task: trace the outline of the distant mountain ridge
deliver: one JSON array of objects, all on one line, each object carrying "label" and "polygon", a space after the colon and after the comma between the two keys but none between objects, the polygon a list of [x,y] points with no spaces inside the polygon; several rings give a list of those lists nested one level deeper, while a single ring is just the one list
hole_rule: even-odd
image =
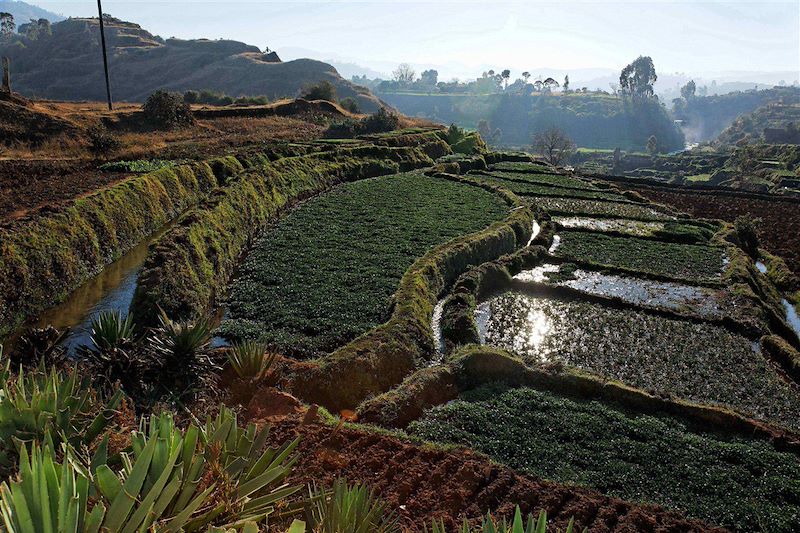
[{"label": "distant mountain ridge", "polygon": [[[264,95],[273,98],[297,96],[307,85],[328,81],[336,88],[338,99],[353,97],[363,112],[375,112],[382,103],[365,88],[357,86],[341,77],[333,66],[323,62],[307,59],[284,62],[274,53],[262,53],[259,48],[238,41],[197,39],[193,40],[163,39],[150,33],[138,25],[109,18],[106,23],[112,90],[115,99],[127,101],[142,101],[156,89],[179,91],[207,89],[235,96]],[[69,100],[105,100],[105,91],[98,19],[71,18],[52,25],[52,35],[33,40],[18,34],[8,42],[0,44],[0,54],[11,57],[12,86],[15,91],[30,97]]]},{"label": "distant mountain ridge", "polygon": [[17,26],[28,22],[32,19],[37,19],[44,18],[48,20],[52,23],[62,21],[65,17],[25,2],[12,0],[0,0],[0,12],[7,12],[12,14],[15,20]]}]

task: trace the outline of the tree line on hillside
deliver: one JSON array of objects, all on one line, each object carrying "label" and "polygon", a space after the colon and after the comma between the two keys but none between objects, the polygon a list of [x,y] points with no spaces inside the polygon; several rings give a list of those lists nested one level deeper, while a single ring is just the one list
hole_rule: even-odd
[{"label": "tree line on hillside", "polygon": [[[410,92],[380,93],[383,99],[406,114],[477,129],[490,144],[512,147],[527,147],[534,135],[556,127],[579,146],[637,151],[668,152],[684,148],[684,136],[654,93],[653,84],[659,79],[651,57],[641,56],[620,70],[619,86],[613,94],[603,91],[571,91],[568,76],[565,83],[551,82],[531,83],[527,72],[518,82],[504,84],[510,79],[508,71],[481,77],[470,85],[489,81],[491,92],[487,94],[476,88],[476,94],[410,94]],[[427,71],[418,79],[412,69],[403,66],[395,72],[395,80],[410,87],[423,82],[429,85],[437,78]],[[524,90],[516,90],[519,85],[527,86]]]},{"label": "tree line on hillside", "polygon": [[548,93],[560,88],[563,93],[578,92],[589,92],[587,87],[572,90],[568,74],[561,83],[551,77],[539,76],[531,81],[532,75],[529,71],[522,72],[519,78],[512,82],[511,69],[504,69],[499,71],[487,70],[474,80],[463,82],[455,79],[448,82],[439,80],[439,72],[434,69],[423,70],[418,77],[415,70],[407,63],[402,63],[393,71],[391,80],[371,79],[364,75],[351,77],[353,82],[380,93],[407,92],[450,94],[470,94],[479,95],[505,93],[516,94]]}]

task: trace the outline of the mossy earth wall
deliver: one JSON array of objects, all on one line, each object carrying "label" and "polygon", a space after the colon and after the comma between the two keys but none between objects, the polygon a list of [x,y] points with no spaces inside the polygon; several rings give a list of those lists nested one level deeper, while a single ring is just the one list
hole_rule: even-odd
[{"label": "mossy earth wall", "polygon": [[429,157],[450,149],[436,135],[427,132],[419,135],[402,135],[403,142],[393,141],[397,146],[369,145],[331,150],[262,163],[230,180],[199,205],[185,214],[176,225],[156,242],[147,257],[131,307],[138,323],[151,324],[156,320],[159,306],[172,318],[189,318],[207,311],[218,295],[223,293],[240,258],[255,237],[284,210],[297,202],[326,190],[339,183],[430,166],[434,161]]},{"label": "mossy earth wall", "polygon": [[228,177],[243,170],[242,163],[230,156],[204,162],[177,166],[134,177],[76,200],[66,207],[39,213],[33,218],[0,227],[0,338],[9,334],[26,319],[64,300],[72,291],[185,210],[198,202]]},{"label": "mossy earth wall", "polygon": [[531,234],[534,212],[518,197],[502,187],[469,177],[437,173],[435,179],[450,179],[481,187],[501,195],[512,209],[507,218],[475,233],[457,238],[435,248],[419,259],[406,271],[394,296],[394,306],[389,320],[327,356],[311,364],[300,365],[291,382],[292,390],[306,401],[318,403],[336,412],[354,408],[367,397],[384,392],[399,383],[418,366],[429,361],[433,354],[433,332],[430,325],[433,309],[439,296],[458,276],[472,265],[480,264],[516,250],[526,243]]}]

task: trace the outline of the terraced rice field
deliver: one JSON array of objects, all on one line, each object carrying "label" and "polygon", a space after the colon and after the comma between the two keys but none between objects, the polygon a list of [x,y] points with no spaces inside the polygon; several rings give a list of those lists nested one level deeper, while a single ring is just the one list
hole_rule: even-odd
[{"label": "terraced rice field", "polygon": [[551,219],[564,228],[615,234],[636,237],[645,237],[684,242],[697,242],[710,240],[716,228],[711,225],[692,224],[672,221],[653,221],[647,222],[638,220],[607,218],[595,218],[579,216],[556,216]]},{"label": "terraced rice field", "polygon": [[573,198],[540,197],[536,199],[536,204],[553,215],[588,216],[593,217],[622,218],[646,221],[666,221],[675,219],[674,215],[659,208],[641,204],[633,203],[610,202]]},{"label": "terraced rice field", "polygon": [[484,228],[505,216],[509,209],[500,197],[477,187],[415,173],[407,173],[346,184],[299,207],[262,236],[244,262],[227,300],[228,314],[220,329],[221,334],[231,339],[256,338],[272,343],[287,353],[303,356],[320,355],[331,351],[386,320],[391,306],[391,297],[406,269],[435,245]]},{"label": "terraced rice field", "polygon": [[556,186],[551,184],[508,179],[492,174],[490,175],[480,174],[476,176],[506,188],[520,195],[539,197],[543,196],[552,197],[585,198],[585,199],[618,201],[622,202],[626,201],[624,197],[618,194],[604,191],[594,190],[585,186],[581,188],[572,188]]},{"label": "terraced rice field", "polygon": [[598,190],[598,187],[586,180],[572,176],[559,174],[546,174],[534,173],[512,172],[492,170],[487,172],[482,172],[478,175],[486,175],[499,179],[509,181],[557,187],[590,190]]},{"label": "terraced rice field", "polygon": [[796,454],[777,452],[769,442],[739,437],[726,437],[702,432],[675,418],[638,413],[610,404],[575,400],[531,389],[510,389],[488,386],[463,394],[460,400],[430,410],[408,430],[414,435],[432,441],[468,446],[516,469],[552,480],[583,485],[629,500],[658,503],[714,523],[749,532],[756,523],[765,531],[791,531],[800,521],[800,459]]},{"label": "terraced rice field", "polygon": [[611,266],[682,280],[689,280],[697,282],[711,282],[720,280],[724,265],[724,250],[719,247],[670,243],[638,238],[609,236],[594,232],[574,231],[559,231],[560,243],[554,254],[566,260],[592,263],[601,266]]},{"label": "terraced rice field", "polygon": [[742,413],[798,430],[800,426],[800,390],[785,381],[759,352],[759,347],[753,341],[722,328],[705,323],[661,317],[630,309],[618,309],[581,301],[560,301],[514,292],[507,292],[480,305],[478,321],[482,326],[485,343],[514,352],[528,363],[559,362],[588,370],[659,395],[702,403],[729,406]]}]

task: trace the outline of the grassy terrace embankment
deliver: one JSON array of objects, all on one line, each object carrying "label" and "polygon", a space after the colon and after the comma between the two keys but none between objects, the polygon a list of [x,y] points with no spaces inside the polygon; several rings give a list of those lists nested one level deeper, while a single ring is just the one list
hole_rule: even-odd
[{"label": "grassy terrace embankment", "polygon": [[319,356],[330,352],[386,320],[392,304],[392,296],[407,268],[431,248],[457,236],[480,230],[503,218],[509,209],[501,197],[478,187],[416,172],[371,179],[343,185],[293,211],[260,237],[241,267],[227,299],[228,315],[220,329],[222,335],[231,339],[256,338],[277,346],[282,352],[300,356]]},{"label": "grassy terrace embankment", "polygon": [[800,457],[793,453],[778,452],[768,441],[698,432],[679,419],[663,415],[644,414],[610,403],[574,399],[526,388],[508,389],[498,386],[486,386],[463,394],[458,401],[430,410],[409,428],[410,433],[428,440],[468,446],[516,469],[559,482],[575,483],[597,489],[606,494],[634,501],[657,503],[718,524],[749,532],[756,523],[765,531],[789,531],[800,522]]},{"label": "grassy terrace embankment", "polygon": [[435,131],[402,136],[401,146],[366,145],[349,148],[340,148],[262,163],[230,180],[206,200],[183,216],[176,226],[157,241],[147,258],[131,308],[140,321],[147,323],[155,320],[159,306],[172,316],[186,317],[203,313],[225,289],[232,273],[250,242],[281,212],[298,201],[328,189],[336,184],[430,165],[434,162],[428,155],[436,157],[450,151]]},{"label": "grassy terrace embankment", "polygon": [[0,337],[8,334],[25,319],[63,300],[82,283],[182,212],[196,203],[228,176],[242,170],[242,165],[232,156],[206,162],[176,166],[129,179],[76,200],[67,206],[43,211],[35,216],[0,227]]}]

